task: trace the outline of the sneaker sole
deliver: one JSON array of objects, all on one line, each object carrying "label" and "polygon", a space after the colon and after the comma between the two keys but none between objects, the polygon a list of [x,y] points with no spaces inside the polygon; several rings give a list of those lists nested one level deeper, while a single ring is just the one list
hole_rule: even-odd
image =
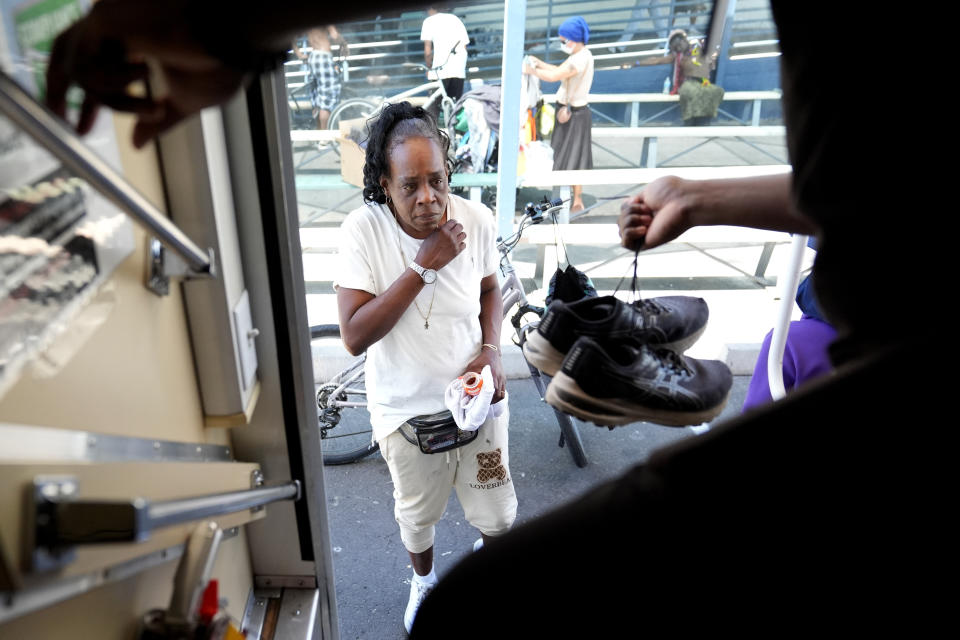
[{"label": "sneaker sole", "polygon": [[582,390],[573,378],[561,371],[552,380],[546,391],[546,402],[553,407],[580,419],[601,426],[620,426],[636,422],[648,422],[667,426],[682,427],[699,425],[712,420],[718,416],[726,405],[729,394],[716,406],[706,410],[696,411],[679,411],[657,410],[624,400],[595,398]]},{"label": "sneaker sole", "polygon": [[[536,331],[532,331],[527,337],[523,346],[523,353],[526,359],[539,370],[550,376],[554,376],[560,371],[565,354],[556,349],[550,342]],[[699,330],[680,340],[670,343],[652,345],[658,348],[666,348],[680,355],[696,342],[705,331],[706,324]]]},{"label": "sneaker sole", "polygon": [[554,376],[561,368],[565,354],[556,349],[548,340],[541,336],[538,331],[532,331],[527,336],[522,349],[525,357],[533,366],[550,376]]}]

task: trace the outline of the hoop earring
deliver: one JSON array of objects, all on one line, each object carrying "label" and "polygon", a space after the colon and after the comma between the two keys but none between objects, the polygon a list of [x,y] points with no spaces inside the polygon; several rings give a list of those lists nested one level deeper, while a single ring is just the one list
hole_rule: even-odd
[{"label": "hoop earring", "polygon": [[392,204],[392,198],[388,195],[386,195],[386,203],[388,204]]}]

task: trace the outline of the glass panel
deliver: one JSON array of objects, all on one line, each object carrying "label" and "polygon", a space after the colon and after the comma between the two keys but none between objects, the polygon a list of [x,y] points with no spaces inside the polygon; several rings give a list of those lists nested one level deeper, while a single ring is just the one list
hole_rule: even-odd
[{"label": "glass panel", "polygon": [[[719,177],[788,170],[779,99],[779,67],[776,30],[765,0],[741,0],[720,40],[716,61],[696,57],[705,44],[713,3],[690,0],[530,0],[526,2],[524,53],[557,68],[568,59],[559,27],[569,18],[581,15],[590,30],[585,47],[594,65],[587,103],[590,159],[581,175],[583,208],[575,207],[561,228],[527,227],[508,257],[528,303],[543,306],[556,264],[567,259],[590,276],[599,293],[628,297],[634,254],[621,248],[615,222],[622,202],[662,174]],[[334,282],[340,225],[348,214],[362,205],[363,138],[349,122],[367,119],[387,101],[407,100],[422,105],[431,95],[442,97],[441,84],[425,72],[425,45],[420,39],[426,12],[394,12],[306,34],[292,48],[285,66],[309,319],[314,328],[314,358],[323,427],[328,430],[325,451],[363,450],[369,440],[369,414],[351,407],[366,400],[363,378],[344,384],[357,362],[346,354],[339,339]],[[640,255],[637,270],[642,297],[680,293],[708,298],[715,330],[691,351],[695,357],[714,357],[726,343],[760,343],[776,315],[762,265],[770,259],[762,239],[724,236],[695,243],[679,243]],[[500,113],[506,5],[502,2],[458,3],[453,10],[470,35],[463,97],[449,113],[440,102],[435,110],[453,142],[451,192],[464,198],[478,200],[496,212]],[[368,596],[359,587],[395,575],[402,548],[387,551],[392,560],[371,579],[360,559],[367,550],[350,547],[351,535],[335,527],[360,525],[396,542],[390,494],[372,489],[386,471],[379,456],[359,457],[351,468],[327,467],[327,478],[337,508],[331,511],[342,634],[359,635],[402,614],[403,599],[387,586],[373,616],[360,605]],[[524,85],[532,97],[519,141],[509,143],[521,156],[516,211],[505,212],[516,230],[528,204],[559,198],[569,210],[577,191],[553,171],[581,168],[554,164],[557,102],[566,95],[559,81],[543,79]],[[687,437],[697,430],[647,431],[639,424],[627,438],[580,425],[584,447],[600,456],[615,438],[620,448],[638,446],[635,461],[662,438]],[[555,451],[557,419],[545,404],[531,410]],[[463,513],[452,507],[441,524],[452,538]],[[684,30],[679,67],[668,45],[672,32]],[[523,357],[509,350],[516,333],[508,321],[501,335],[506,357]],[[464,551],[436,551],[442,563],[452,563]],[[355,498],[381,504],[376,511],[351,505]],[[765,308],[751,322],[742,320],[746,308]],[[568,448],[561,450],[567,464],[572,436],[564,430]],[[433,47],[434,63],[450,48]],[[361,521],[343,517],[347,513],[365,513]],[[398,608],[380,606],[397,600]]]},{"label": "glass panel", "polygon": [[[590,28],[589,44],[595,68],[591,96],[593,169],[610,169],[731,167],[786,164],[786,149],[780,127],[779,73],[776,31],[766,1],[738,1],[722,56],[705,76],[724,92],[714,115],[684,117],[681,102],[712,102],[708,95],[686,99],[674,85],[680,76],[666,57],[668,35],[677,28],[685,31],[694,51],[705,42],[712,3],[683,0],[605,0],[584,5],[570,0],[529,0],[524,50],[550,64],[561,64],[567,57],[560,49],[559,26],[566,18],[582,14]],[[285,66],[308,297],[308,311],[312,325],[337,322],[332,286],[333,262],[338,226],[348,212],[361,205],[362,150],[355,144],[341,142],[340,124],[368,117],[384,102],[406,99],[419,104],[438,94],[438,83],[428,81],[420,33],[425,12],[397,12],[307,33],[292,47]],[[474,3],[456,7],[470,37],[465,92],[500,83],[502,68],[503,3]],[[482,146],[469,129],[469,108],[455,111],[453,192],[467,198],[479,198],[493,209],[496,205],[497,132]],[[521,170],[537,171],[553,169],[549,143],[558,82],[539,82],[547,111],[533,109],[531,121],[540,144],[525,147]],[[612,220],[619,208],[618,198],[635,192],[642,184],[626,173],[584,188],[585,220]],[[561,194],[563,185],[521,185],[517,199],[518,214],[526,203]],[[721,131],[719,136],[669,135],[660,128],[687,124],[746,128]],[[534,277],[537,248],[521,245],[513,255],[522,278]],[[571,251],[589,262],[596,262],[588,249],[571,242]],[[655,127],[659,136],[650,136],[641,127]],[[605,272],[600,278],[620,278]]]},{"label": "glass panel", "polygon": [[[55,336],[62,334],[79,310],[89,303],[97,289],[133,248],[132,228],[125,215],[80,177],[76,176],[28,134],[0,114],[0,397],[12,385],[21,369],[47,347]],[[53,36],[83,13],[88,3],[71,0],[49,0],[30,3],[3,3],[0,20],[0,68],[33,96],[43,96],[46,59]],[[119,164],[112,119],[107,113],[98,118],[92,132],[83,140],[100,157],[115,169]],[[81,96],[74,92],[67,97],[72,109],[78,109]],[[79,342],[87,333],[75,330],[71,338]]]}]

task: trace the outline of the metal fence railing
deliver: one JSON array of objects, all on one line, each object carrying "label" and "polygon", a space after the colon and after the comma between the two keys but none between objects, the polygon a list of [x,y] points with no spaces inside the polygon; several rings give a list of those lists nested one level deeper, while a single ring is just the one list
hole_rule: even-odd
[{"label": "metal fence railing", "polygon": [[[684,28],[693,36],[704,34],[708,26],[711,3],[694,0],[595,0],[586,4],[580,0],[528,0],[525,49],[549,62],[559,63],[564,56],[555,46],[558,26],[568,17],[581,14],[590,25],[591,35],[589,46],[594,53],[597,71],[626,68],[639,57],[660,54],[664,49],[667,32],[673,28]],[[423,44],[418,38],[425,11],[380,14],[377,18],[340,24],[338,28],[350,44],[343,90],[344,97],[388,94],[422,82],[423,75],[404,64],[423,62]],[[478,2],[455,7],[454,12],[464,23],[470,36],[468,78],[489,82],[499,80],[502,67],[503,28],[503,2]],[[731,32],[731,57],[776,54],[776,32],[767,2],[760,0],[740,0]],[[296,89],[305,79],[305,69],[292,53],[286,67],[289,88]],[[768,89],[772,87],[744,87],[748,89]]]}]

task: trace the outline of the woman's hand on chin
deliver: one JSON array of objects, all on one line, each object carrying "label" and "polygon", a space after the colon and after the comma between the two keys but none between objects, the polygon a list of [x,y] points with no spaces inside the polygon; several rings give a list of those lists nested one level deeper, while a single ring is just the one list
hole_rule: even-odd
[{"label": "woman's hand on chin", "polygon": [[429,235],[423,242],[415,260],[420,265],[428,269],[438,270],[445,266],[464,250],[466,235],[463,231],[463,226],[455,220],[448,220]]}]

